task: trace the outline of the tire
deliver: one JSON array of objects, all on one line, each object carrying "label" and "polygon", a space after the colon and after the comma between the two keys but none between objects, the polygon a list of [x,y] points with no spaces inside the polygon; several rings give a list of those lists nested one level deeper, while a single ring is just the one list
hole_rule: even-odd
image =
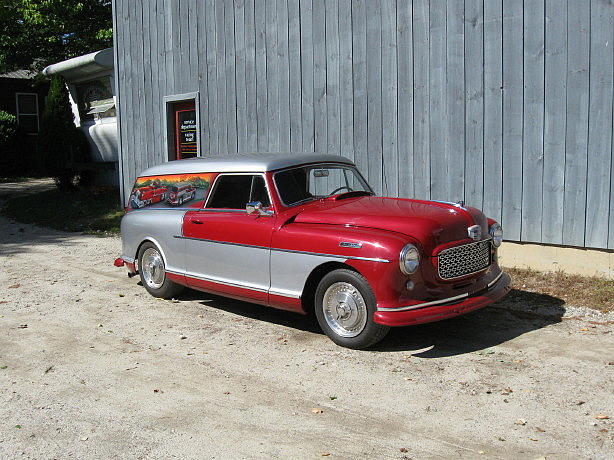
[{"label": "tire", "polygon": [[347,269],[337,269],[324,276],[318,285],[315,295],[315,311],[318,322],[325,334],[336,344],[347,348],[358,349],[365,349],[384,339],[390,328],[373,322],[373,315],[376,309],[376,302],[374,294],[365,278],[358,273]]},{"label": "tire", "polygon": [[175,297],[183,291],[184,287],[172,281],[166,277],[165,267],[163,258],[159,249],[156,245],[150,242],[146,242],[139,248],[138,259],[138,268],[141,281],[146,290],[154,297],[169,299]]}]

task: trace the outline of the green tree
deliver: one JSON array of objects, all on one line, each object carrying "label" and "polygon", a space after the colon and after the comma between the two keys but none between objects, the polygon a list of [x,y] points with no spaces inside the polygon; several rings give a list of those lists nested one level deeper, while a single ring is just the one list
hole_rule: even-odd
[{"label": "green tree", "polygon": [[46,66],[67,59],[112,46],[112,23],[111,0],[0,0],[0,72],[18,69],[40,70]]},{"label": "green tree", "polygon": [[44,158],[45,173],[54,178],[59,189],[67,189],[73,186],[77,173],[70,165],[74,162],[81,162],[88,159],[89,145],[84,133],[73,124],[74,117],[69,102],[67,88],[61,76],[54,76],[51,80],[50,87],[41,121],[41,127],[37,138],[39,154]]},{"label": "green tree", "polygon": [[3,152],[0,156],[0,170],[2,175],[5,176],[11,175],[17,173],[20,158],[19,158],[17,146],[18,125],[16,116],[4,111],[0,111],[0,152]]}]

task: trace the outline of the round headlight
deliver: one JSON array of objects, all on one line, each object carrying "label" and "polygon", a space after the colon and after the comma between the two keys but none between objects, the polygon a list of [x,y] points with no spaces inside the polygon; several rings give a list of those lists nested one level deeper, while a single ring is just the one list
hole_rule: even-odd
[{"label": "round headlight", "polygon": [[503,231],[501,226],[499,223],[495,223],[490,227],[489,232],[489,233],[492,238],[492,242],[494,247],[498,247],[501,245],[503,238]]},{"label": "round headlight", "polygon": [[408,244],[404,246],[400,254],[400,269],[404,274],[409,275],[415,273],[418,268],[420,260],[419,251],[413,244]]}]

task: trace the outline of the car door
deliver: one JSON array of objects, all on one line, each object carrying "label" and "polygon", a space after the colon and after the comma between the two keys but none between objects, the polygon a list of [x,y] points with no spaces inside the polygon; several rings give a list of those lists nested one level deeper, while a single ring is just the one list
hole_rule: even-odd
[{"label": "car door", "polygon": [[[265,304],[268,302],[268,292],[270,285],[270,245],[275,219],[274,214],[270,211],[271,203],[264,176],[260,174],[221,173],[217,176],[208,199],[203,208],[187,212],[184,216],[183,225],[183,236],[186,241],[186,276],[189,284],[198,288],[217,292],[230,296]],[[268,212],[263,215],[259,213],[247,214],[245,207],[248,202],[259,201]]]}]

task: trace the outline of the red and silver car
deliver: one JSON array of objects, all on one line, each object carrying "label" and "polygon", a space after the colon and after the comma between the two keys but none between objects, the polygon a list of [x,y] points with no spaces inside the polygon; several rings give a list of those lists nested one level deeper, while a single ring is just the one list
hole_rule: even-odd
[{"label": "red and silver car", "polygon": [[183,286],[304,314],[313,312],[324,332],[337,344],[352,348],[367,348],[382,339],[391,326],[405,326],[445,319],[472,311],[494,302],[509,291],[510,278],[497,265],[497,249],[503,240],[501,226],[476,209],[455,203],[382,197],[376,195],[352,162],[338,155],[251,155],[175,161],[145,170],[137,180],[137,185],[151,177],[162,177],[166,184],[190,175],[209,185],[203,195],[184,207],[129,209],[121,224],[123,253],[115,265],[126,266],[131,274],[139,273],[144,286],[153,296],[167,298],[176,296]]}]

